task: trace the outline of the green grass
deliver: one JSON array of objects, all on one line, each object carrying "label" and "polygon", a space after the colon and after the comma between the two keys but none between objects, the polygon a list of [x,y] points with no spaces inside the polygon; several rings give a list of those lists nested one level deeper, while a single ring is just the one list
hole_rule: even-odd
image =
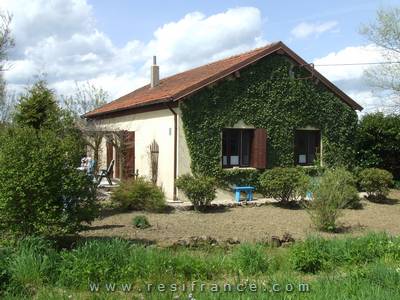
[{"label": "green grass", "polygon": [[[183,299],[188,299],[189,290],[181,291],[182,284],[186,284],[188,289],[195,281],[195,289],[193,293],[195,299],[263,299],[267,298],[282,299],[400,299],[400,239],[383,234],[369,234],[363,237],[327,240],[320,237],[311,237],[288,248],[276,248],[263,244],[244,244],[230,248],[212,247],[195,249],[147,247],[119,239],[95,240],[78,243],[72,250],[56,250],[51,243],[37,238],[28,238],[21,241],[13,247],[1,249],[0,254],[1,280],[0,299],[130,299],[134,296],[143,296],[147,299],[171,299],[178,294]],[[133,288],[128,294],[121,291],[121,284],[132,284]],[[116,284],[116,292],[106,292],[105,283]],[[88,290],[91,284],[99,285],[99,292],[93,293]],[[229,293],[222,291],[225,283],[230,283],[233,291]],[[157,291],[157,284],[165,284],[165,292]],[[246,290],[242,292],[234,292],[239,283],[242,288],[246,285]],[[306,287],[300,284],[308,284],[309,292],[303,292],[298,289]],[[257,284],[257,291],[250,291],[250,284]],[[273,284],[280,289],[279,293],[272,291]],[[171,291],[173,284],[179,284],[176,291]],[[204,291],[200,292],[201,283],[205,284]],[[151,292],[145,290],[150,282]],[[218,287],[219,293],[211,291]],[[287,291],[287,287],[294,289]]]}]

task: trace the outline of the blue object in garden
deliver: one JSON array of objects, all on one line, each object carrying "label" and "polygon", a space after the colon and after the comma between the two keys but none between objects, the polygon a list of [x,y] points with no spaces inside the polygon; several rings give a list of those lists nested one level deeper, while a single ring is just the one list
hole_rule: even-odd
[{"label": "blue object in garden", "polygon": [[253,192],[255,188],[250,186],[235,186],[237,187],[233,187],[233,189],[235,193],[235,198],[236,202],[240,202],[240,198],[241,192],[246,192],[246,197],[247,201],[252,201],[253,199]]},{"label": "blue object in garden", "polygon": [[312,192],[308,191],[307,193],[306,191],[306,198],[310,200],[312,200],[312,196],[313,196]]},{"label": "blue object in garden", "polygon": [[89,164],[87,168],[87,175],[92,177],[93,175],[94,177],[96,162],[94,159],[91,159],[89,162]]}]

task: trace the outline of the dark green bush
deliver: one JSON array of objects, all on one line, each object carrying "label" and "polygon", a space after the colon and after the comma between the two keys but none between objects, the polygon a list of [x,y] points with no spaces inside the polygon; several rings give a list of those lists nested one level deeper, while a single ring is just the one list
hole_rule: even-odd
[{"label": "dark green bush", "polygon": [[161,188],[155,185],[143,177],[140,177],[136,179],[132,179],[125,181],[121,182],[120,186],[116,188],[112,195],[111,200],[117,203],[124,209],[138,210],[155,211],[161,211],[165,208],[166,204],[165,195]]},{"label": "dark green bush", "polygon": [[278,167],[265,171],[260,177],[260,182],[261,192],[264,196],[273,198],[279,201],[283,204],[287,204],[292,201],[300,199],[305,196],[306,191],[308,184],[309,179],[301,168],[291,167]]},{"label": "dark green bush", "polygon": [[372,167],[384,169],[390,171],[396,179],[400,179],[400,115],[386,115],[382,113],[372,113],[362,117],[357,128],[357,160],[362,168],[372,168]]},{"label": "dark green bush", "polygon": [[193,205],[195,210],[203,210],[215,199],[216,195],[216,182],[214,178],[205,176],[192,176],[187,174],[181,176],[177,179],[176,184],[177,188],[181,189],[186,196],[191,202]]},{"label": "dark green bush", "polygon": [[72,136],[59,137],[59,133],[43,129],[39,131],[32,128],[10,128],[0,138],[0,199],[0,230],[4,230],[18,234],[34,234],[47,236],[60,235],[67,233],[74,233],[80,229],[82,222],[90,222],[95,218],[97,210],[95,185],[89,177],[75,169],[79,164],[81,152],[81,144]]},{"label": "dark green bush", "polygon": [[369,168],[361,171],[359,175],[360,185],[363,191],[367,192],[368,198],[378,200],[386,198],[389,192],[389,187],[394,184],[393,177],[391,173],[385,170],[376,168]]},{"label": "dark green bush", "polygon": [[140,229],[144,229],[149,227],[151,226],[146,216],[144,215],[137,215],[139,216],[135,216],[132,221],[133,226]]},{"label": "dark green bush", "polygon": [[310,214],[312,221],[318,229],[326,231],[332,231],[336,230],[336,224],[337,218],[342,214],[342,209],[349,206],[356,207],[359,202],[358,192],[355,186],[355,179],[349,172],[342,168],[338,168],[338,169],[326,171],[324,175],[320,179],[313,192],[313,199],[306,204],[307,210]]}]

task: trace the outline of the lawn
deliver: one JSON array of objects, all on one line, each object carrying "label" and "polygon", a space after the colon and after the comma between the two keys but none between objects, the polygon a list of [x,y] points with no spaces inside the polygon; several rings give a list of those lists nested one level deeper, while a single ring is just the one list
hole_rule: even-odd
[{"label": "lawn", "polygon": [[57,249],[55,245],[36,238],[19,241],[13,248],[5,248],[0,251],[0,297],[6,299],[200,299],[400,299],[400,239],[383,234],[368,234],[361,237],[354,237],[327,239],[319,237],[310,237],[287,248],[276,248],[268,244],[244,244],[226,247],[203,247],[194,249],[176,248],[145,247],[136,243],[119,239],[95,239],[75,244],[72,249]]},{"label": "lawn", "polygon": [[[134,240],[143,240],[165,246],[173,243],[182,238],[193,236],[210,236],[218,240],[225,240],[229,238],[234,238],[244,242],[257,242],[264,241],[273,235],[282,236],[285,232],[289,233],[296,239],[302,239],[311,234],[319,232],[312,226],[308,213],[303,209],[292,209],[282,208],[272,204],[268,204],[260,207],[250,206],[211,210],[207,213],[199,213],[192,211],[174,211],[167,213],[128,212],[120,213],[116,212],[106,215],[99,219],[95,220],[89,228],[80,234],[85,237],[119,237]],[[400,235],[400,190],[392,190],[386,203],[375,203],[362,199],[363,209],[345,209],[343,217],[339,219],[341,233],[319,233],[326,237],[354,235],[360,235],[370,231],[385,231],[393,235]],[[152,226],[146,229],[137,229],[132,226],[132,220],[135,215],[146,215]]]}]

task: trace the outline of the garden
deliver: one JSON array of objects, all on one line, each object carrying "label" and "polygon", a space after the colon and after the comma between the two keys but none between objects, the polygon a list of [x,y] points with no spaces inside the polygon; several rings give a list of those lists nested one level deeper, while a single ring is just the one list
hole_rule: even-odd
[{"label": "garden", "polygon": [[[265,299],[265,292],[279,299],[319,299],[323,298],[348,299],[355,295],[368,299],[395,299],[399,293],[400,269],[400,195],[398,180],[399,137],[400,119],[397,115],[369,114],[359,121],[354,164],[307,168],[283,166],[265,170],[232,170],[215,177],[200,174],[180,176],[176,185],[193,205],[184,210],[168,205],[163,190],[147,178],[139,177],[122,181],[108,200],[99,199],[98,182],[77,169],[89,139],[77,124],[78,120],[71,112],[59,106],[54,94],[42,80],[33,85],[21,99],[11,122],[2,127],[0,135],[0,176],[6,180],[0,181],[0,257],[1,297],[5,299],[140,299],[250,299]],[[227,189],[232,182],[255,185],[257,198],[270,199],[264,202],[242,202],[239,206],[214,203],[218,189]],[[373,134],[379,129],[380,135]]]}]

